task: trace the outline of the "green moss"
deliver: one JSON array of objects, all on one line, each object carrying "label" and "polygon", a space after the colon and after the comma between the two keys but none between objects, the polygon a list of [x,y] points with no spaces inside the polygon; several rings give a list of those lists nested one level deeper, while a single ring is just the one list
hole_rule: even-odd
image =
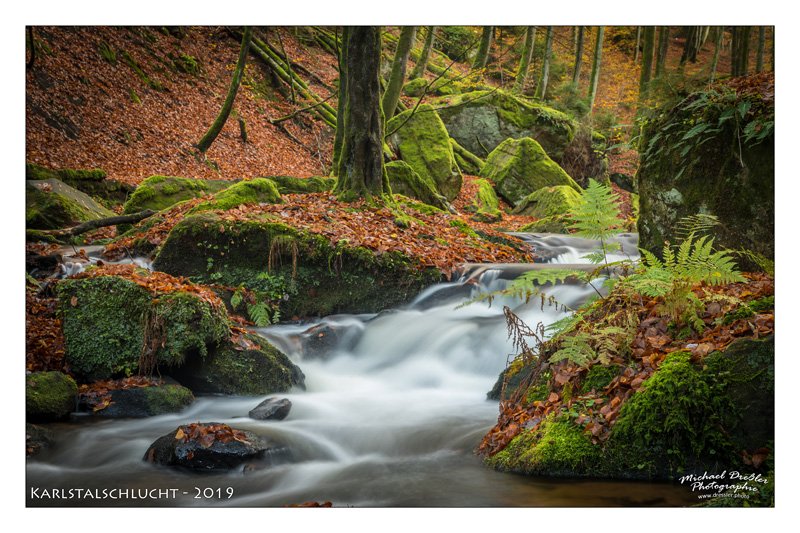
[{"label": "green moss", "polygon": [[106,179],[107,173],[101,169],[49,169],[33,163],[26,163],[26,180],[40,180],[57,179],[63,182],[67,183],[71,181],[100,181]]},{"label": "green moss", "polygon": [[499,195],[516,207],[526,196],[544,187],[551,186],[566,185],[580,192],[580,188],[575,182],[558,164],[551,160],[539,144],[531,138],[524,138],[519,140],[509,139],[500,144],[488,157],[481,172],[481,176],[492,180]]},{"label": "green moss", "polygon": [[524,226],[519,229],[520,232],[539,233],[558,233],[565,234],[569,233],[569,229],[572,221],[566,216],[561,215],[559,216],[545,217]]},{"label": "green moss", "polygon": [[231,181],[211,180],[199,180],[187,178],[155,175],[148,178],[139,185],[124,206],[124,213],[135,213],[147,209],[159,211],[172,206],[182,201],[218,192],[230,186]]},{"label": "green moss", "polygon": [[202,66],[197,58],[182,52],[178,55],[172,58],[170,53],[168,55],[171,59],[175,70],[194,76],[200,76],[202,73]]},{"label": "green moss", "polygon": [[77,386],[74,380],[69,376],[60,372],[34,372],[26,376],[26,416],[28,420],[39,421],[57,420],[65,417],[74,410],[77,391]]},{"label": "green moss", "polygon": [[525,430],[511,441],[505,449],[486,460],[488,464],[501,470],[508,470],[533,475],[546,475],[556,477],[572,477],[577,473],[592,472],[602,456],[601,448],[593,444],[580,427],[563,417],[550,416],[535,429]]},{"label": "green moss", "polygon": [[477,239],[481,239],[477,232],[473,229],[465,222],[459,219],[455,219],[450,221],[449,226],[456,228],[464,234],[468,236]]},{"label": "green moss", "polygon": [[152,89],[159,91],[164,91],[166,90],[162,83],[151,78],[146,73],[128,52],[124,50],[120,50],[118,56],[124,63],[130,67],[137,76],[144,84]]},{"label": "green moss", "polygon": [[730,324],[737,320],[751,317],[758,313],[766,312],[774,309],[774,296],[772,295],[749,301],[751,302],[744,302],[736,309],[725,314],[723,318],[722,323],[726,325]]},{"label": "green moss", "polygon": [[444,214],[446,211],[428,204],[419,202],[405,196],[396,193],[394,196],[395,201],[401,205],[414,210],[421,214],[429,215]]},{"label": "green moss", "polygon": [[243,205],[250,204],[268,204],[282,203],[281,196],[276,185],[272,180],[264,178],[254,178],[254,179],[236,183],[215,194],[213,200],[198,205],[191,212],[195,212],[212,209],[227,210]]},{"label": "green moss", "polygon": [[616,365],[608,365],[594,364],[589,370],[581,385],[581,393],[588,393],[593,390],[600,392],[609,385],[613,378],[619,375],[621,370],[620,366]]},{"label": "green moss", "polygon": [[386,172],[392,192],[397,194],[416,199],[426,204],[443,209],[447,209],[447,202],[445,198],[438,193],[435,183],[428,177],[423,178],[410,166],[404,161],[393,161],[385,165]]},{"label": "green moss", "polygon": [[447,130],[432,106],[424,103],[415,110],[407,110],[395,116],[386,124],[386,133],[392,133],[388,141],[401,157],[419,176],[436,184],[436,189],[450,201],[457,196],[462,184],[462,177],[455,159]]},{"label": "green moss", "polygon": [[567,185],[557,185],[559,186],[544,187],[534,192],[523,198],[513,211],[516,214],[521,214],[535,217],[539,219],[567,214],[580,201],[580,194],[574,188]]},{"label": "green moss", "polygon": [[267,178],[272,180],[276,185],[280,194],[311,193],[328,192],[333,190],[336,184],[336,178],[326,177],[319,177],[301,178],[286,176],[271,176]]},{"label": "green moss", "polygon": [[87,195],[53,178],[45,180],[26,181],[26,227],[32,229],[58,229],[73,226],[86,221],[112,216],[114,213],[100,205]]},{"label": "green moss", "polygon": [[26,229],[26,242],[39,242],[60,243],[61,241],[53,236],[42,231],[36,230]]},{"label": "green moss", "polygon": [[178,412],[189,405],[194,402],[194,396],[190,390],[183,386],[175,384],[163,384],[163,385],[151,387],[146,387],[142,389],[149,416],[156,416],[162,414]]},{"label": "green moss", "polygon": [[222,307],[216,308],[192,293],[177,292],[160,297],[154,305],[151,312],[164,324],[164,340],[157,354],[159,362],[172,366],[181,365],[187,355],[196,353],[203,357],[208,354],[208,347],[218,344],[228,337],[230,326],[226,310]]},{"label": "green moss", "polygon": [[419,97],[424,94],[431,95],[450,95],[460,93],[459,87],[451,80],[443,77],[433,81],[429,81],[423,78],[417,78],[406,83],[403,87],[402,91],[406,96]]},{"label": "green moss", "polygon": [[478,175],[486,161],[481,159],[471,152],[462,147],[455,139],[451,138],[450,141],[453,148],[453,151],[457,164],[462,172],[471,175]]},{"label": "green moss", "polygon": [[503,217],[499,207],[499,200],[496,194],[492,183],[484,179],[479,179],[475,181],[477,188],[476,196],[472,198],[471,203],[468,209],[472,212],[476,213],[476,218],[481,221],[488,222],[494,222],[499,220]]},{"label": "green moss", "polygon": [[402,92],[407,96],[417,97],[422,95],[428,85],[428,81],[423,78],[417,78],[406,83],[403,87]]}]

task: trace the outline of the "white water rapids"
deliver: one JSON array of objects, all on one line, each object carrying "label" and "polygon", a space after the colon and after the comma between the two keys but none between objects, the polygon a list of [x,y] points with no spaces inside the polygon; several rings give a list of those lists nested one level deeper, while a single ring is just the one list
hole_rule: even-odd
[{"label": "white water rapids", "polygon": [[[28,499],[29,505],[198,505],[270,506],[329,500],[337,506],[507,506],[682,505],[685,491],[668,485],[615,482],[553,480],[500,474],[482,465],[472,452],[498,415],[497,402],[485,399],[511,353],[502,308],[507,304],[530,325],[551,323],[564,313],[535,299],[530,304],[504,299],[458,307],[478,292],[504,288],[512,274],[490,265],[468,271],[461,280],[428,288],[405,308],[374,315],[341,315],[299,325],[281,325],[257,330],[301,366],[308,390],[270,396],[290,398],[293,409],[284,421],[255,421],[246,416],[264,397],[202,396],[184,412],[145,419],[89,421],[56,424],[56,446],[27,462],[28,487],[67,488],[178,488],[177,499],[142,502],[121,501],[71,502]],[[265,436],[290,450],[290,457],[276,454],[270,466],[242,469],[222,474],[197,474],[151,465],[141,461],[146,448],[156,439],[184,423],[218,421]],[[597,244],[590,241],[525,235],[541,251],[551,250],[553,256],[569,254],[573,262]],[[306,330],[322,323],[338,333],[338,344],[323,358],[308,359]],[[547,291],[560,302],[574,308],[594,292],[590,287],[564,284]],[[195,499],[194,487],[223,487],[223,498]],[[626,253],[635,254],[635,236],[622,236]],[[225,497],[224,488],[233,486],[233,498]]]}]

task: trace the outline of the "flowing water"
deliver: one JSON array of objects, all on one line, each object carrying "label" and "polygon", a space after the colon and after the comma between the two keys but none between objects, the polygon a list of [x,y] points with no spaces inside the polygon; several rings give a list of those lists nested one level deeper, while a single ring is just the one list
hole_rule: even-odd
[{"label": "flowing water", "polygon": [[[84,420],[54,425],[56,445],[27,462],[28,505],[165,505],[278,506],[309,501],[332,501],[337,506],[629,506],[684,505],[691,502],[685,489],[667,484],[546,479],[502,474],[485,467],[472,451],[497,418],[498,404],[485,398],[504,366],[511,350],[502,310],[507,304],[529,324],[550,323],[563,315],[562,309],[500,298],[491,305],[481,303],[459,306],[479,292],[503,288],[520,270],[520,266],[473,265],[466,267],[460,280],[429,287],[405,308],[372,315],[341,315],[299,325],[280,325],[257,330],[298,363],[305,374],[307,390],[278,395],[292,400],[292,410],[284,421],[255,421],[246,416],[264,397],[203,396],[182,413],[133,420]],[[269,461],[222,474],[198,474],[150,465],[142,461],[143,453],[156,438],[174,430],[178,425],[195,421],[222,422],[254,432],[285,446],[291,452],[275,454]],[[176,489],[172,497],[156,500],[115,500],[81,501],[40,499],[30,488]],[[595,242],[556,236],[522,235],[535,249],[555,262],[574,262],[597,246]],[[591,295],[592,288],[566,283],[550,291],[558,301],[574,308]],[[309,328],[320,325],[335,333],[336,344],[321,356],[312,357]],[[636,253],[636,235],[623,235],[623,255]]]}]

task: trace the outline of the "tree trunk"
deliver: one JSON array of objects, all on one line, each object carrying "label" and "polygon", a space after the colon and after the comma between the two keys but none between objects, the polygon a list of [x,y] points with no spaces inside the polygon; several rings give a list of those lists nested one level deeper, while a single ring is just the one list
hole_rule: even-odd
[{"label": "tree trunk", "polygon": [[771,71],[774,72],[775,70],[775,26],[772,26],[772,30],[771,35],[772,38],[771,43]]},{"label": "tree trunk", "polygon": [[411,80],[423,77],[427,66],[435,38],[435,34],[436,26],[429,26],[427,29],[426,39],[420,56],[409,78]]},{"label": "tree trunk", "polygon": [[404,81],[409,55],[414,43],[416,30],[416,26],[404,26],[402,28],[393,60],[391,73],[382,102],[382,108],[386,120],[389,120],[395,113]]},{"label": "tree trunk", "polygon": [[764,56],[766,40],[766,26],[759,26],[758,31],[758,44],[756,62],[756,72],[761,73],[764,69]]},{"label": "tree trunk", "polygon": [[480,46],[472,66],[473,70],[477,70],[485,68],[487,64],[493,36],[494,28],[493,26],[484,26],[481,39]]},{"label": "tree trunk", "polygon": [[35,43],[33,30],[33,26],[27,26],[28,39],[30,48],[31,55],[30,53],[30,58],[26,64],[26,69],[32,69],[35,59]]},{"label": "tree trunk", "polygon": [[577,36],[575,58],[575,63],[572,80],[576,87],[579,82],[582,63],[583,52],[585,36],[585,31],[583,26],[579,26],[577,30]]},{"label": "tree trunk", "polygon": [[669,43],[669,26],[663,26],[659,28],[658,46],[655,73],[655,77],[658,78],[662,76],[666,69],[666,61]]},{"label": "tree trunk", "polygon": [[739,69],[738,59],[739,55],[738,52],[740,44],[740,28],[735,26],[732,29],[731,52],[731,76],[734,77],[738,76],[738,67]]},{"label": "tree trunk", "polygon": [[740,42],[739,67],[739,75],[744,76],[748,74],[749,66],[749,47],[752,27],[746,26],[741,29],[740,33],[741,37]]},{"label": "tree trunk", "polygon": [[643,37],[644,42],[643,46],[641,70],[639,86],[639,99],[644,100],[648,95],[651,78],[653,62],[653,56],[655,41],[655,26],[648,26],[644,28]]},{"label": "tree trunk", "polygon": [[694,26],[691,26],[687,28],[688,34],[686,38],[682,55],[680,61],[680,65],[683,66],[687,61],[696,62],[696,46],[698,38],[698,27]]},{"label": "tree trunk", "polygon": [[340,108],[344,106],[343,117],[344,128],[336,193],[344,200],[351,200],[361,197],[369,198],[391,192],[384,170],[383,159],[383,121],[380,92],[381,28],[374,26],[352,26],[347,31],[348,37],[343,46],[346,50],[345,57],[345,67],[346,99],[339,102]]},{"label": "tree trunk", "polygon": [[516,93],[522,93],[526,82],[533,52],[536,32],[536,26],[529,26],[526,30],[526,36],[524,45],[520,59],[519,65],[514,85],[512,91]]},{"label": "tree trunk", "polygon": [[634,59],[634,63],[638,62],[641,37],[641,32],[642,28],[641,26],[637,26],[636,39],[635,50]]},{"label": "tree trunk", "polygon": [[596,95],[599,78],[602,55],[602,48],[604,32],[604,26],[599,26],[597,32],[594,57],[590,82],[589,93],[589,105],[590,113],[593,108]]},{"label": "tree trunk", "polygon": [[337,42],[338,56],[339,77],[338,100],[336,118],[336,126],[333,150],[332,173],[337,176],[341,175],[341,152],[344,135],[344,112],[346,107],[345,102],[347,101],[346,64],[346,45],[349,35],[349,27],[345,26],[342,33],[341,40]]},{"label": "tree trunk", "polygon": [[711,67],[711,72],[710,74],[709,83],[713,83],[715,79],[716,71],[722,46],[722,43],[724,35],[724,28],[725,27],[721,26],[716,28],[717,33],[715,43],[715,49]]},{"label": "tree trunk", "polygon": [[252,27],[246,26],[244,29],[239,56],[225,101],[219,114],[209,129],[197,144],[197,147],[201,153],[205,153],[214,141],[224,126],[231,111],[242,77],[249,49],[252,32]]},{"label": "tree trunk", "polygon": [[549,74],[550,58],[552,49],[553,33],[553,26],[548,26],[545,47],[544,56],[540,80],[536,93],[536,97],[541,99],[545,98],[547,86],[549,78]]}]

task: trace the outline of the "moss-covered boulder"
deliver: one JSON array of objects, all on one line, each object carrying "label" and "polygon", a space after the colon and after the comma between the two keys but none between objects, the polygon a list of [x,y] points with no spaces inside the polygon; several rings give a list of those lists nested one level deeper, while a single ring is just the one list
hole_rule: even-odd
[{"label": "moss-covered boulder", "polygon": [[[90,409],[93,415],[105,418],[140,418],[178,412],[190,405],[194,400],[194,396],[189,389],[179,384],[170,381],[161,384],[143,387],[136,387],[122,388],[109,391],[109,404],[98,410]],[[88,409],[92,406],[82,402],[81,406]]]},{"label": "moss-covered boulder", "polygon": [[549,217],[566,214],[572,208],[577,204],[580,199],[580,194],[572,187],[565,185],[545,187],[538,190],[523,198],[514,209],[512,213],[532,216],[539,219]]},{"label": "moss-covered boulder", "polygon": [[147,209],[159,211],[167,208],[182,201],[203,196],[207,194],[213,194],[229,187],[232,182],[221,180],[202,180],[180,177],[165,176],[156,175],[147,178],[139,185],[124,206],[124,213],[135,213]]},{"label": "moss-covered boulder", "polygon": [[172,376],[195,392],[245,395],[260,395],[278,392],[286,392],[294,386],[304,387],[304,376],[300,369],[290,361],[288,357],[260,336],[247,334],[242,344],[227,341],[217,347],[206,357],[197,357],[187,360],[186,364],[172,371]]},{"label": "moss-covered boulder", "polygon": [[26,418],[30,421],[50,421],[65,418],[74,410],[76,404],[77,384],[71,377],[61,372],[53,371],[49,372],[34,372],[26,376]]},{"label": "moss-covered boulder", "polygon": [[457,196],[462,184],[462,177],[455,159],[447,130],[432,106],[424,103],[415,110],[407,110],[393,117],[386,125],[386,131],[391,134],[388,140],[391,148],[424,179],[433,181],[441,194],[451,201]]},{"label": "moss-covered boulder", "polygon": [[210,212],[188,216],[173,228],[155,259],[154,268],[173,275],[190,276],[199,281],[211,281],[232,286],[243,285],[280,302],[281,315],[285,317],[323,316],[345,312],[375,312],[405,303],[421,289],[440,280],[441,274],[435,269],[422,269],[416,261],[398,252],[376,254],[365,248],[353,246],[344,241],[333,243],[323,236],[288,226],[269,217],[255,217],[249,220],[227,221]]},{"label": "moss-covered boulder", "polygon": [[282,199],[275,182],[270,179],[264,178],[253,178],[255,179],[235,183],[215,194],[213,200],[202,203],[195,207],[194,212],[199,211],[213,209],[226,210],[249,204],[269,204],[282,203]]},{"label": "moss-covered boulder", "polygon": [[431,95],[436,95],[440,96],[456,94],[460,92],[459,86],[451,79],[442,77],[432,81],[421,78],[417,78],[406,83],[403,87],[402,91],[404,95],[412,97],[419,97],[424,94]]},{"label": "moss-covered boulder", "polygon": [[86,194],[54,178],[44,180],[30,180],[26,182],[26,227],[30,229],[56,229],[70,227],[91,220],[114,216],[114,213],[99,204]]},{"label": "moss-covered boulder", "polygon": [[577,191],[581,190],[575,181],[556,163],[550,158],[538,142],[530,138],[523,138],[518,140],[508,139],[495,148],[488,157],[480,175],[493,181],[498,194],[515,207],[527,196],[544,187],[566,185]]},{"label": "moss-covered boulder", "polygon": [[435,103],[437,110],[449,133],[459,144],[474,154],[483,157],[509,138],[518,139],[529,137],[540,143],[551,157],[557,161],[562,161],[565,149],[573,139],[577,128],[573,120],[563,113],[554,109],[520,99],[506,92],[494,89],[470,92],[455,96],[441,99]]},{"label": "moss-covered boulder", "polygon": [[155,363],[166,367],[180,365],[187,356],[194,354],[206,355],[209,348],[227,337],[229,324],[224,307],[216,307],[192,293],[177,292],[154,298],[148,291],[132,281],[116,276],[101,276],[96,278],[63,280],[58,286],[59,309],[62,316],[65,341],[65,357],[73,373],[82,380],[93,381],[131,374],[139,369],[140,358],[147,345],[155,348]]},{"label": "moss-covered boulder", "polygon": [[502,219],[502,213],[499,207],[499,200],[496,194],[492,183],[485,179],[475,179],[476,191],[467,209],[471,212],[475,214],[473,218],[478,221],[489,222],[494,222]]},{"label": "moss-covered boulder", "polygon": [[526,233],[550,233],[565,234],[569,233],[569,228],[573,221],[565,215],[557,215],[553,216],[541,218],[533,222],[520,227],[518,231]]},{"label": "moss-covered boulder", "polygon": [[286,176],[271,176],[267,178],[276,184],[279,193],[284,194],[311,193],[328,192],[333,190],[336,184],[336,178],[330,177],[320,177],[318,176],[306,178],[302,178]]},{"label": "moss-covered boulder", "polygon": [[461,171],[466,174],[473,175],[478,175],[486,162],[460,145],[452,137],[450,140],[456,161]]},{"label": "moss-covered boulder", "polygon": [[51,169],[31,163],[26,163],[26,180],[41,180],[56,179],[94,198],[115,203],[123,203],[133,191],[134,187],[116,180],[108,179],[105,171],[101,169]]},{"label": "moss-covered boulder", "polygon": [[416,199],[426,204],[434,206],[442,209],[447,209],[448,205],[447,200],[437,191],[436,184],[429,178],[423,178],[410,166],[405,161],[399,160],[390,162],[385,165],[386,173],[393,193]]},{"label": "moss-covered boulder", "polygon": [[684,216],[702,213],[717,216],[722,225],[715,229],[716,245],[734,249],[745,248],[774,258],[774,137],[772,126],[774,122],[774,104],[755,92],[744,95],[726,92],[709,91],[692,94],[676,106],[663,108],[644,127],[641,142],[641,156],[637,178],[640,207],[638,226],[641,247],[660,255],[665,241],[680,242],[676,222]]}]

